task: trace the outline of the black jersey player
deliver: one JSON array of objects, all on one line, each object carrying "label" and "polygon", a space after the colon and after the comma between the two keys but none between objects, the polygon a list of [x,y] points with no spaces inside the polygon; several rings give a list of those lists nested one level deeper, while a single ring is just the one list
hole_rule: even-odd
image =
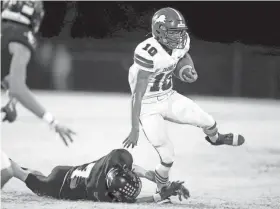
[{"label": "black jersey player", "polygon": [[[36,34],[38,31],[44,16],[44,10],[42,1],[36,0],[23,1],[7,0],[2,1],[1,24],[1,85],[5,90],[9,92],[10,100],[1,110],[3,114],[3,121],[14,122],[17,116],[16,107],[17,102],[21,103],[26,108],[40,118],[44,120],[58,133],[65,144],[73,141],[72,138],[73,131],[57,122],[51,113],[47,112],[44,107],[40,104],[31,92],[26,83],[27,70],[30,68],[34,55],[36,52]],[[8,161],[8,157],[3,153],[1,156],[1,161],[7,162],[4,167],[1,164],[1,188],[13,175]]]},{"label": "black jersey player", "polygon": [[153,171],[148,171],[139,166],[133,164],[133,159],[131,154],[125,149],[115,149],[105,156],[95,161],[79,166],[58,166],[54,168],[49,176],[45,176],[39,172],[20,167],[15,162],[11,161],[15,177],[25,182],[28,188],[38,195],[43,196],[50,196],[58,199],[81,200],[90,200],[100,202],[124,202],[128,203],[141,202],[158,202],[167,198],[173,195],[181,194],[187,196],[189,196],[188,190],[184,187],[180,181],[172,182],[164,189],[159,193],[145,197],[137,198],[141,190],[142,184],[140,178],[145,178],[151,181],[155,182],[154,177],[155,175]]}]

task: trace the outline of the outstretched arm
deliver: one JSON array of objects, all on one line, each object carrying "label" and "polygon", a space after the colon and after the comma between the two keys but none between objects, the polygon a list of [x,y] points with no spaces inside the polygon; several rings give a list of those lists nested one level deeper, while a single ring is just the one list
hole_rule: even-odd
[{"label": "outstretched arm", "polygon": [[[132,169],[140,178],[145,178],[155,183],[156,183],[155,178],[155,172],[150,170],[146,170],[140,166],[133,164]],[[157,193],[152,196],[142,197],[137,199],[136,201],[137,203],[144,202],[150,203],[152,202],[156,202],[166,199],[161,197],[163,196],[158,193]],[[183,184],[182,182],[180,183],[178,182],[173,182],[174,185],[176,183],[176,187],[179,183],[180,185],[178,188],[177,194],[179,195],[179,200],[182,201],[182,197],[186,198],[187,200],[190,196],[190,194],[188,190]],[[168,197],[172,195],[167,196]]]},{"label": "outstretched arm", "polygon": [[71,136],[74,132],[67,128],[58,124],[53,115],[46,111],[44,107],[39,103],[26,84],[27,67],[31,58],[31,53],[30,49],[26,46],[20,43],[13,42],[9,44],[9,51],[12,55],[12,58],[10,67],[10,71],[8,79],[9,95],[16,100],[22,104],[25,108],[29,110],[38,117],[44,120],[51,125],[60,136],[66,145],[68,145],[68,143],[73,141]]},{"label": "outstretched arm", "polygon": [[134,201],[137,203],[149,203],[158,202],[164,200],[169,197],[177,195],[181,187],[184,182],[180,181],[176,181],[178,182],[171,182],[171,184],[165,189],[159,193],[156,193],[150,196],[140,197],[142,198],[138,198]]},{"label": "outstretched arm", "polygon": [[123,145],[124,143],[124,147],[129,148],[131,145],[133,149],[137,144],[137,143],[139,136],[139,121],[142,103],[142,100],[147,88],[149,79],[151,72],[146,71],[142,70],[139,70],[137,77],[136,86],[133,92],[132,93],[132,98],[131,117],[131,131],[129,135],[125,141],[124,139]]},{"label": "outstretched arm", "polygon": [[149,171],[140,166],[133,164],[132,169],[132,171],[136,173],[140,178],[145,178],[155,183],[156,183],[155,178],[155,172],[150,170]]}]

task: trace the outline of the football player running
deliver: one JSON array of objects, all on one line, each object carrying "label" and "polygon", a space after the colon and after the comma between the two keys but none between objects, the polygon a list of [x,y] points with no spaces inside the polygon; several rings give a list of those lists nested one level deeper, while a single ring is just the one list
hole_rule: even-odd
[{"label": "football player running", "polygon": [[78,166],[58,166],[54,168],[49,176],[44,176],[42,173],[23,168],[11,160],[14,176],[24,182],[28,188],[38,195],[43,196],[48,196],[59,199],[76,200],[90,200],[100,202],[124,202],[129,203],[158,202],[171,196],[176,196],[179,192],[182,182],[179,181],[171,183],[169,187],[159,193],[149,196],[137,198],[141,191],[142,185],[141,181],[139,177],[155,182],[155,175],[153,171],[148,171],[141,167],[133,164],[133,157],[126,149],[115,149],[103,157],[95,161]]},{"label": "football player running", "polygon": [[[5,78],[1,77],[2,82],[2,86],[9,94],[10,100],[1,110],[4,115],[3,121],[14,122],[17,116],[16,111],[16,103],[18,102],[37,116],[45,121],[59,134],[65,145],[73,141],[71,136],[75,133],[70,129],[58,123],[58,122],[52,114],[46,111],[44,107],[40,104],[31,92],[26,83],[27,70],[35,52],[36,44],[36,40],[35,35],[38,31],[44,16],[44,10],[42,1],[33,1],[35,0],[24,1],[6,0],[2,2],[2,11],[1,16],[2,20],[1,37],[1,70],[2,74]],[[6,155],[2,153],[0,161],[5,162],[5,166],[1,168],[1,187],[12,177],[12,174],[9,162]]]},{"label": "football player running", "polygon": [[[172,76],[178,62],[182,58],[189,59],[192,64],[191,58],[188,52],[190,47],[190,38],[187,32],[187,28],[185,20],[182,14],[178,11],[172,8],[163,8],[156,12],[152,19],[152,33],[153,37],[147,39],[139,44],[136,48],[134,54],[134,63],[129,70],[129,82],[132,93],[131,131],[128,137],[123,143],[125,147],[136,146],[139,136],[139,121],[141,125],[146,137],[158,153],[161,161],[155,168],[156,181],[159,192],[169,184],[169,172],[174,160],[174,150],[173,145],[168,136],[165,120],[180,124],[189,124],[201,128],[206,135],[205,139],[212,145],[227,145],[238,146],[244,143],[244,137],[238,134],[222,134],[218,132],[217,124],[213,117],[200,108],[199,106],[190,99],[180,94],[173,90]],[[188,82],[194,82],[197,78],[197,74],[192,65],[192,74],[188,74]]]}]

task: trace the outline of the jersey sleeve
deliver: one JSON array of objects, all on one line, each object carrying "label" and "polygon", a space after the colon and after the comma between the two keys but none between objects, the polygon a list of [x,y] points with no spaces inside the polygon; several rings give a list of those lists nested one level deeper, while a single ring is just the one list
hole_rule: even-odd
[{"label": "jersey sleeve", "polygon": [[153,57],[149,54],[149,50],[145,50],[145,46],[147,45],[142,42],[136,48],[134,52],[134,63],[139,69],[150,72],[154,72],[155,70],[155,65]]}]

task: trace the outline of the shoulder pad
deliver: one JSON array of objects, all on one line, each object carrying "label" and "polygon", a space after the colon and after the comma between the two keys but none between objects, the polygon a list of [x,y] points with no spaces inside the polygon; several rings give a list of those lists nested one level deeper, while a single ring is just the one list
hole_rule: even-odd
[{"label": "shoulder pad", "polygon": [[152,40],[151,39],[147,39],[139,44],[138,45],[135,50],[134,55],[134,63],[135,63],[141,67],[141,69],[149,71],[153,71],[154,65],[154,57],[158,52],[158,51],[155,47]]}]

